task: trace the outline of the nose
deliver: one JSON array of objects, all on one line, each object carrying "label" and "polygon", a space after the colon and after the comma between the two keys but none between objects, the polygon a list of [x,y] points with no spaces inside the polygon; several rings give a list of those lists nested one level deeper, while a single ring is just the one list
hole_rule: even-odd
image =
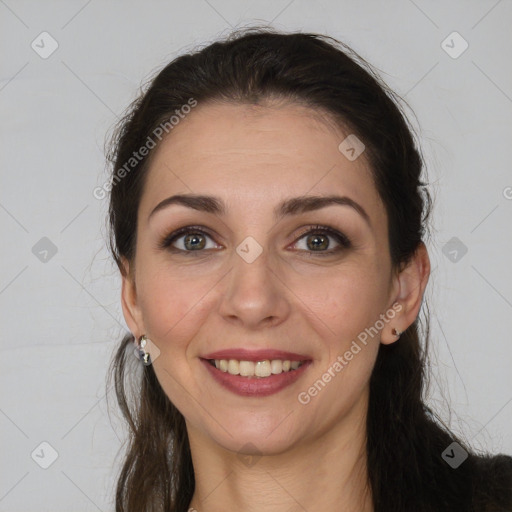
[{"label": "nose", "polygon": [[245,259],[237,253],[234,254],[232,268],[226,277],[225,291],[220,306],[220,313],[225,320],[244,328],[254,330],[264,327],[275,326],[285,321],[290,311],[289,291],[279,273],[275,268],[271,268],[270,259],[265,249],[252,262],[250,258]]}]

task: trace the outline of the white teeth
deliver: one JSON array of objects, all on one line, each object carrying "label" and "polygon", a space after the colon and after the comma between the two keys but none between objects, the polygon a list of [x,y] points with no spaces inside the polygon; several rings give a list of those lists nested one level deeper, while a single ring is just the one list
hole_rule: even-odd
[{"label": "white teeth", "polygon": [[239,375],[247,377],[257,377],[264,378],[274,374],[278,374],[295,370],[299,368],[303,363],[302,361],[280,360],[267,360],[255,362],[243,360],[225,359],[209,360],[214,363],[216,368],[222,371],[235,375]]},{"label": "white teeth", "polygon": [[230,359],[228,362],[228,366],[227,370],[230,374],[235,375],[239,374],[239,362],[236,360]]},{"label": "white teeth", "polygon": [[266,361],[260,361],[256,363],[255,368],[255,376],[260,377],[267,377],[271,375],[272,374],[271,369],[271,364],[269,360],[264,360]]},{"label": "white teeth", "polygon": [[272,360],[271,363],[271,370],[272,374],[279,374],[283,371],[283,367],[282,362],[281,360]]},{"label": "white teeth", "polygon": [[254,376],[255,372],[255,366],[254,362],[250,361],[243,361],[243,360],[239,362],[239,372],[241,376]]}]

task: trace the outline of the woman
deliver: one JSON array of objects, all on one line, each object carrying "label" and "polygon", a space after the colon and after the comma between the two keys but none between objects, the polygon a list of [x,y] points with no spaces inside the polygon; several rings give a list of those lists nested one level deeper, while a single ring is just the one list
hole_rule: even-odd
[{"label": "woman", "polygon": [[[131,430],[130,443],[117,485],[116,511],[343,511],[512,511],[512,456],[478,455],[450,432],[423,402],[428,324],[421,340],[418,316],[431,269],[424,239],[432,200],[421,178],[422,160],[406,120],[392,92],[357,54],[332,38],[311,34],[284,34],[268,29],[251,29],[174,60],[158,74],[131,107],[113,137],[110,156],[113,166],[109,215],[112,253],[122,275],[122,310],[131,333],[123,338],[112,365],[118,400]],[[130,404],[125,387],[126,377],[135,384],[135,397]]]}]

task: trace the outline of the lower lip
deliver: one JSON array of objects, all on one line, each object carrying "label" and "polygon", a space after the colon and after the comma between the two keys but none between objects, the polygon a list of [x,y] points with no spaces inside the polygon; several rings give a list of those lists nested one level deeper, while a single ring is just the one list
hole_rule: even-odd
[{"label": "lower lip", "polygon": [[256,377],[245,377],[224,372],[218,369],[205,359],[200,359],[215,380],[229,390],[239,395],[246,396],[255,396],[260,397],[274,394],[297,381],[306,370],[312,361],[305,361],[299,368],[295,370],[260,378]]}]

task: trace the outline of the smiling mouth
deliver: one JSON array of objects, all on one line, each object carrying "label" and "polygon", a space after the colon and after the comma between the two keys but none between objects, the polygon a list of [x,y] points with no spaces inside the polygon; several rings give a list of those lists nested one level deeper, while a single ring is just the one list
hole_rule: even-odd
[{"label": "smiling mouth", "polygon": [[252,378],[265,378],[283,373],[287,373],[295,371],[303,365],[305,361],[299,361],[275,359],[270,360],[268,359],[256,362],[252,361],[231,359],[208,359],[207,362],[218,370],[232,375]]}]

